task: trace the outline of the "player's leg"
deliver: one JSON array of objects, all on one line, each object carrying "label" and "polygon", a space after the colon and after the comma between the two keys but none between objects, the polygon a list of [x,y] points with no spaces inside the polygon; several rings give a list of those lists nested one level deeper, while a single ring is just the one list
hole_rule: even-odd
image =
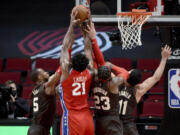
[{"label": "player's leg", "polygon": [[138,131],[136,127],[136,124],[134,122],[130,122],[128,123],[123,123],[123,129],[124,135],[139,135]]},{"label": "player's leg", "polygon": [[28,135],[47,135],[49,134],[44,131],[42,126],[36,125],[31,125],[29,129],[28,130]]},{"label": "player's leg", "polygon": [[95,122],[96,129],[95,127],[96,130],[95,131],[96,135],[100,135],[103,134],[104,135],[105,134],[104,130],[105,132],[104,127],[104,123],[105,125],[104,120],[101,116],[100,118],[96,116],[96,124]]},{"label": "player's leg", "polygon": [[85,127],[85,133],[83,134],[88,135],[94,135],[95,134],[94,123],[93,117],[90,111],[89,110],[85,113],[87,114],[83,116],[86,116],[84,117],[84,121],[82,121],[86,123],[84,123]]},{"label": "player's leg", "polygon": [[69,135],[94,135],[94,123],[92,115],[90,111],[88,110],[85,110],[81,111],[73,111],[69,112],[69,119],[68,117],[69,125]]},{"label": "player's leg", "polygon": [[69,124],[71,124],[69,120],[68,113],[64,113],[64,111],[61,117],[61,121],[60,130],[60,135],[69,135]]},{"label": "player's leg", "polygon": [[101,134],[106,135],[123,135],[123,132],[122,125],[121,121],[120,121],[118,116],[103,116],[105,117],[97,118],[96,123],[96,135],[103,135]]},{"label": "player's leg", "polygon": [[121,121],[120,121],[118,116],[112,116],[112,119],[109,123],[110,126],[107,127],[108,131],[106,134],[109,135],[123,135],[123,129]]}]

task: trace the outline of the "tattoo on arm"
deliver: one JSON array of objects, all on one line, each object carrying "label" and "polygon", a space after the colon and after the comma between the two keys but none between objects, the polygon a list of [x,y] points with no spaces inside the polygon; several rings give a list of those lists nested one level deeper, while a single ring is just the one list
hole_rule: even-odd
[{"label": "tattoo on arm", "polygon": [[69,62],[70,58],[69,57],[68,48],[71,47],[74,40],[73,26],[71,25],[70,25],[68,30],[65,36],[61,50],[61,55],[60,62],[62,70],[62,77],[60,78],[65,78],[67,75],[69,71]]}]

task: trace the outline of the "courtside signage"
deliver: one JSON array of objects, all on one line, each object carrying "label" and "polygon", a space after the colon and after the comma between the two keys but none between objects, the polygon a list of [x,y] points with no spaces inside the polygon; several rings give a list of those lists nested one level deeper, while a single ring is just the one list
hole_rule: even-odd
[{"label": "courtside signage", "polygon": [[180,108],[180,69],[170,69],[168,73],[168,104],[170,108]]}]

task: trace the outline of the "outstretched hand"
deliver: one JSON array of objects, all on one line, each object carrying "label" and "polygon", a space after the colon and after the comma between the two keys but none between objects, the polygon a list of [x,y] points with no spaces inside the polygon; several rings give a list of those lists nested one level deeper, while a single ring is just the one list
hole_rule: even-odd
[{"label": "outstretched hand", "polygon": [[167,45],[166,44],[164,48],[162,48],[162,52],[161,53],[162,59],[166,59],[165,60],[169,57],[172,52],[170,47]]},{"label": "outstretched hand", "polygon": [[85,30],[88,34],[90,39],[91,39],[91,40],[96,38],[96,31],[94,25],[95,24],[91,22],[89,26],[88,24],[87,27]]},{"label": "outstretched hand", "polygon": [[71,22],[70,22],[73,27],[77,25],[79,22],[80,24],[80,19],[76,19],[76,17],[78,13],[78,11],[72,11],[71,16]]},{"label": "outstretched hand", "polygon": [[88,26],[91,22],[91,17],[90,10],[88,10],[88,12],[87,19],[80,23],[79,26],[82,32],[84,37],[86,37],[87,33],[85,30],[87,29],[87,24]]}]

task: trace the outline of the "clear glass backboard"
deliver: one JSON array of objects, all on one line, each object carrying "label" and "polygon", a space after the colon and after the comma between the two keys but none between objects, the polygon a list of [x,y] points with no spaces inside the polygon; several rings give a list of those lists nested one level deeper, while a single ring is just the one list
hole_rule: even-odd
[{"label": "clear glass backboard", "polygon": [[[180,25],[180,0],[166,0],[164,3],[164,0],[89,0],[90,4],[89,5],[90,11],[91,9],[92,19],[94,23],[109,25],[112,25],[117,24],[117,19],[116,14],[119,12],[130,12],[132,8],[141,9],[145,9],[149,12],[152,12],[152,16],[146,21],[151,23],[150,24],[167,25],[173,26],[174,25]],[[85,0],[76,0],[75,3],[75,5],[83,4]]]}]

